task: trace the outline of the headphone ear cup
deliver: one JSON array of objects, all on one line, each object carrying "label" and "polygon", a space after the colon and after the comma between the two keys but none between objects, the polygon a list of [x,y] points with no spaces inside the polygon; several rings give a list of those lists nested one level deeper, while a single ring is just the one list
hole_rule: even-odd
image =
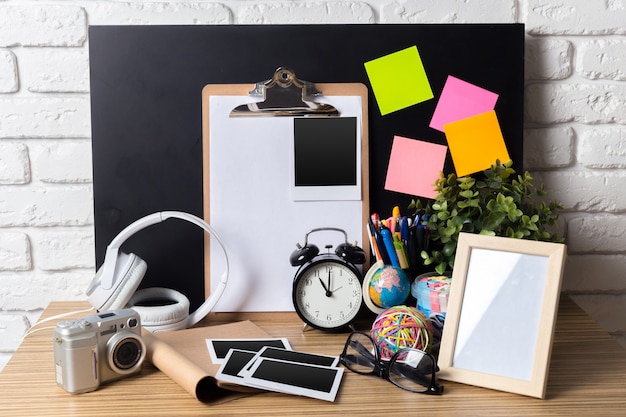
[{"label": "headphone ear cup", "polygon": [[347,243],[343,243],[338,245],[334,253],[339,257],[351,263],[356,264],[361,264],[365,263],[366,255],[362,248],[355,245],[351,245]]},{"label": "headphone ear cup", "polygon": [[140,315],[142,327],[151,332],[177,330],[187,328],[187,319],[189,315],[190,303],[188,299],[181,293],[172,289],[156,287],[152,288],[141,289],[134,294],[126,307],[134,310]]},{"label": "headphone ear cup", "polygon": [[[96,306],[98,311],[104,311],[124,308],[141,282],[147,270],[147,263],[133,253],[127,254],[119,251],[117,264],[122,266],[122,276],[118,277],[114,277],[115,286],[111,289],[105,290],[98,286],[94,291],[111,292],[111,293],[101,306]],[[102,268],[100,268],[96,275],[102,275]]]},{"label": "headphone ear cup", "polygon": [[290,256],[290,262],[292,266],[299,266],[304,264],[312,259],[318,255],[319,251],[318,247],[311,244],[307,244],[307,245],[293,252]]}]

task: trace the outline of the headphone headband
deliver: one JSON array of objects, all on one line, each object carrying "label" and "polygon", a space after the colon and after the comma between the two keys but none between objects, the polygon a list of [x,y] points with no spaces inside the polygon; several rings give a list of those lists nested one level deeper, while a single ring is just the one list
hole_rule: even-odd
[{"label": "headphone headband", "polygon": [[[215,290],[194,313],[190,314],[187,325],[190,326],[194,325],[208,314],[218,301],[225,289],[227,283],[229,271],[229,266],[227,253],[224,245],[221,239],[210,225],[200,218],[188,213],[176,211],[164,211],[148,215],[135,221],[123,229],[111,242],[107,248],[104,262],[102,266],[102,274],[97,285],[106,290],[110,290],[116,285],[115,278],[115,271],[117,266],[119,250],[122,244],[133,235],[143,229],[171,218],[175,218],[189,222],[203,229],[211,235],[218,243],[222,249],[225,259],[225,270],[220,279],[218,286]],[[90,300],[94,306],[103,305],[99,300]]]}]

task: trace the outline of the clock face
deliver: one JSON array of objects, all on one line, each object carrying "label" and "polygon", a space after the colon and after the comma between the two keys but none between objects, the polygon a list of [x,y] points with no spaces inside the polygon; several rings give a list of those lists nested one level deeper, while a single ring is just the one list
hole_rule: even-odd
[{"label": "clock face", "polygon": [[293,290],[293,300],[296,311],[307,324],[320,329],[335,329],[343,327],[352,322],[358,314],[363,301],[361,283],[358,276],[358,272],[351,266],[336,260],[322,260],[313,262],[300,271],[296,277]]}]

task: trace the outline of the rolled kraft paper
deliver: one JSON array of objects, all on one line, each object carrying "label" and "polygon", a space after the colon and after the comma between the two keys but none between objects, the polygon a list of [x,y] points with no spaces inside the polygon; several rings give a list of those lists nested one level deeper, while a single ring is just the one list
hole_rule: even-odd
[{"label": "rolled kraft paper", "polygon": [[269,334],[249,320],[245,320],[225,324],[196,327],[188,329],[150,334],[146,331],[142,331],[147,348],[147,357],[153,364],[177,383],[198,400],[212,403],[223,402],[262,391],[240,385],[216,380],[215,376],[221,365],[213,363],[205,339],[232,339],[269,338]]},{"label": "rolled kraft paper", "polygon": [[230,392],[223,393],[225,390],[218,388],[215,383],[215,379],[204,370],[199,367],[189,359],[175,350],[172,346],[161,340],[151,333],[143,329],[142,332],[142,337],[147,349],[146,358],[155,366],[198,400],[205,402],[210,402],[218,400],[226,394],[230,394]]}]

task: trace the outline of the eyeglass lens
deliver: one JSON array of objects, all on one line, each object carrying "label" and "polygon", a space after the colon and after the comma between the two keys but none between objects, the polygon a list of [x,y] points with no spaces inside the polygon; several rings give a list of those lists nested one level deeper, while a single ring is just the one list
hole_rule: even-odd
[{"label": "eyeglass lens", "polygon": [[375,373],[378,361],[376,348],[372,340],[367,335],[360,333],[352,333],[346,345],[344,362],[347,368],[354,372],[364,374]]},{"label": "eyeglass lens", "polygon": [[362,374],[378,374],[382,376],[385,372],[386,367],[389,381],[402,388],[416,392],[430,392],[440,393],[441,390],[439,386],[434,385],[434,373],[436,366],[433,357],[422,351],[415,349],[403,349],[396,353],[390,362],[381,362],[377,348],[370,336],[364,333],[355,332],[350,335],[346,344],[342,358],[344,365],[351,371]]},{"label": "eyeglass lens", "polygon": [[433,373],[435,366],[432,356],[428,355],[421,351],[413,349],[405,349],[400,351],[393,357],[389,367],[389,380],[395,384],[408,390],[420,392],[428,390],[432,383]]}]

